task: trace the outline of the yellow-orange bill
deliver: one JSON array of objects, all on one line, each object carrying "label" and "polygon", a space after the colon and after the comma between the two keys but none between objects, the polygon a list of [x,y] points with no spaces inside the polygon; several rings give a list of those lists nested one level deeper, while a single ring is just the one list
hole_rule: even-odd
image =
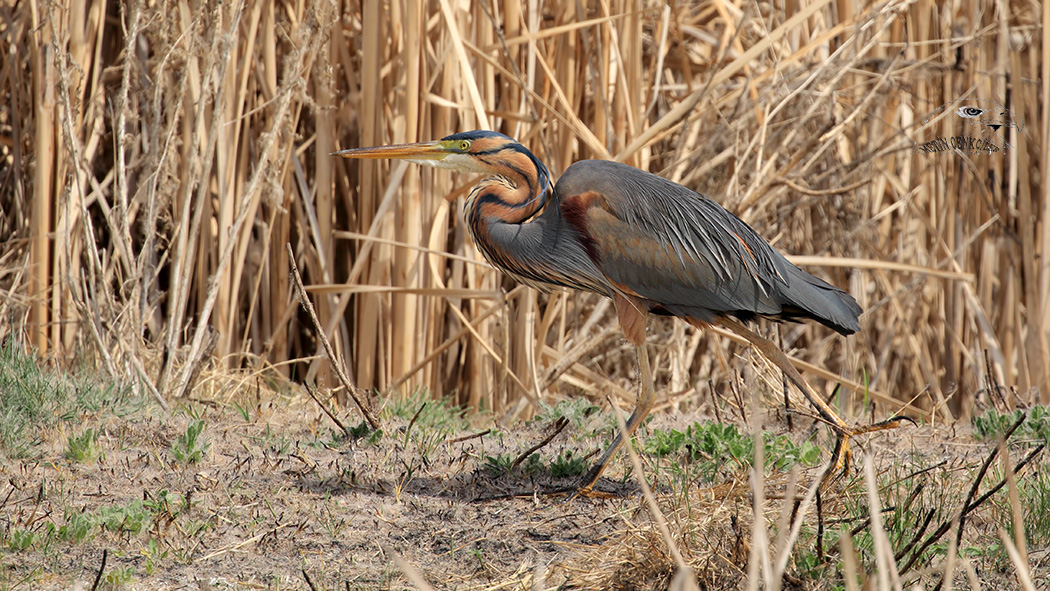
[{"label": "yellow-orange bill", "polygon": [[399,144],[384,146],[348,149],[336,152],[332,154],[346,158],[363,159],[402,159],[425,160],[439,160],[450,154],[443,142],[436,141],[416,143]]}]

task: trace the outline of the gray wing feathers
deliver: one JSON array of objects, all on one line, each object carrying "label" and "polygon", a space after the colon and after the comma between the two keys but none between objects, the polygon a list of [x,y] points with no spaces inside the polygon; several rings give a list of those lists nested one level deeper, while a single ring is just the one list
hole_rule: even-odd
[{"label": "gray wing feathers", "polygon": [[569,168],[559,181],[555,193],[567,196],[593,192],[603,195],[605,212],[590,216],[590,236],[601,248],[597,266],[616,286],[627,287],[672,314],[712,320],[721,313],[789,318],[813,318],[841,332],[854,332],[860,328],[856,320],[861,310],[850,295],[805,272],[789,262],[741,220],[707,198],[680,185],[626,165],[604,161],[580,161]]}]

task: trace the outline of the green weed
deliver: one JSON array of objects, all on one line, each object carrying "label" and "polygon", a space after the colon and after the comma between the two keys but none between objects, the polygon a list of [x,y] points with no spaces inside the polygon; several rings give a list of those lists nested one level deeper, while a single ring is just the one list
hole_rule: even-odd
[{"label": "green weed", "polygon": [[207,440],[201,437],[206,423],[200,418],[191,421],[184,432],[176,441],[172,446],[172,452],[177,462],[181,464],[194,464],[200,461],[211,445]]},{"label": "green weed", "polygon": [[1046,406],[1034,406],[1026,411],[1018,410],[1004,414],[992,409],[982,415],[972,417],[975,438],[982,440],[995,440],[1004,435],[1009,428],[1019,419],[1023,413],[1027,412],[1026,420],[1013,434],[1012,439],[1036,440],[1050,444],[1050,409]]},{"label": "green weed", "polygon": [[162,489],[155,495],[148,495],[142,502],[143,508],[153,515],[168,515],[175,517],[187,511],[191,508],[189,504],[188,497],[182,495],[170,493],[167,489]]},{"label": "green weed", "polygon": [[119,567],[108,570],[103,577],[101,587],[105,589],[115,590],[121,588],[130,583],[134,575],[134,567],[128,566],[126,567]]},{"label": "green weed", "polygon": [[562,400],[553,405],[543,404],[541,410],[528,424],[539,423],[552,423],[563,417],[570,421],[576,430],[581,430],[584,426],[585,421],[601,409],[583,397]]},{"label": "green weed", "polygon": [[[364,439],[364,443],[371,446],[377,445],[383,436],[383,431],[373,429],[366,420],[362,420],[359,424],[349,426],[347,435],[353,440],[358,441]],[[336,433],[333,437],[332,446],[338,445],[341,441],[343,437],[341,433]]]},{"label": "green weed", "polygon": [[48,524],[48,536],[57,541],[62,542],[77,543],[82,542],[90,538],[92,531],[95,527],[92,516],[79,512],[67,508],[64,516],[66,523],[57,527],[51,523]]},{"label": "green weed", "polygon": [[79,463],[91,464],[98,460],[102,454],[97,444],[98,438],[98,433],[93,429],[89,428],[79,435],[69,435],[67,449],[65,453],[66,458]]},{"label": "green weed", "polygon": [[168,550],[162,550],[157,542],[155,538],[150,538],[145,548],[143,548],[142,553],[145,559],[144,566],[147,576],[153,575],[157,568],[157,563],[167,558],[168,554]]},{"label": "green weed", "polygon": [[[645,441],[645,451],[657,457],[661,457],[684,452],[688,461],[696,464],[702,477],[709,481],[714,481],[725,466],[732,466],[734,470],[746,470],[752,466],[754,458],[754,440],[751,436],[740,433],[734,425],[708,421],[694,423],[684,431],[672,430],[655,430]],[[809,441],[797,445],[785,435],[774,435],[763,433],[766,468],[785,471],[798,464],[813,466],[820,460],[820,448]]]},{"label": "green weed", "polygon": [[7,547],[12,551],[16,552],[25,550],[33,546],[37,539],[37,535],[32,531],[25,529],[16,529],[11,531],[7,537],[6,542]]},{"label": "green weed", "polygon": [[65,523],[60,525],[54,522],[46,522],[39,533],[24,529],[13,529],[6,538],[0,538],[0,543],[5,544],[11,551],[19,551],[31,548],[47,550],[57,543],[79,543],[91,539],[96,532],[107,531],[119,534],[138,534],[146,530],[152,525],[154,515],[158,514],[164,504],[148,501],[135,500],[125,505],[102,506],[91,512],[84,512],[69,508],[65,510],[63,518]]},{"label": "green weed", "polygon": [[95,511],[93,518],[99,527],[112,532],[137,534],[147,529],[152,522],[153,515],[145,506],[142,500],[136,500],[125,506],[113,506],[103,507]]},{"label": "green weed", "polygon": [[486,455],[483,467],[492,477],[496,477],[512,474],[516,472],[520,474],[533,474],[542,469],[542,456],[538,453],[532,453],[527,457],[512,471],[512,465],[518,455],[506,454],[498,454],[494,456]]},{"label": "green weed", "polygon": [[[516,458],[510,454],[498,454],[494,456],[490,455],[485,456],[484,468],[493,478],[511,473],[511,465]],[[527,462],[535,457],[538,464],[539,457],[538,454],[532,454],[525,460]]]},{"label": "green weed", "polygon": [[550,472],[551,476],[556,478],[561,477],[581,476],[588,470],[589,466],[588,462],[581,456],[573,453],[572,449],[565,449],[559,455],[550,462]]},{"label": "green weed", "polygon": [[247,423],[252,423],[250,412],[251,408],[248,404],[243,405],[240,403],[235,401],[233,405],[243,421]]}]

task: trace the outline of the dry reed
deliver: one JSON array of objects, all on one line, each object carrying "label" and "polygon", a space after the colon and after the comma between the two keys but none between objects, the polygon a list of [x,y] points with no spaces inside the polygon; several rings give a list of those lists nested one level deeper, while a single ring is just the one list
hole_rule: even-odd
[{"label": "dry reed", "polygon": [[[469,178],[397,164],[343,162],[328,155],[339,148],[436,138],[460,130],[491,127],[517,137],[558,173],[582,157],[612,158],[651,170],[704,192],[738,214],[785,252],[806,255],[807,268],[854,293],[866,311],[861,334],[846,340],[809,326],[780,326],[780,340],[799,360],[824,369],[825,393],[840,379],[854,402],[874,390],[880,416],[904,407],[938,421],[970,413],[974,404],[1019,405],[1050,401],[1050,269],[1050,199],[1046,198],[1050,49],[1036,5],[1022,2],[816,1],[798,3],[514,2],[187,2],[31,2],[0,5],[0,29],[6,49],[0,72],[8,104],[0,115],[3,184],[0,188],[0,338],[18,338],[61,362],[92,352],[106,372],[134,376],[161,399],[191,392],[201,366],[210,363],[331,383],[312,330],[296,309],[283,245],[291,242],[329,337],[359,386],[386,395],[417,387],[498,416],[526,417],[540,399],[581,392],[631,397],[634,361],[629,349],[601,332],[615,317],[595,296],[517,290],[473,250],[458,212]],[[660,319],[651,328],[662,384],[687,405],[742,363],[722,337]],[[995,152],[920,151],[918,143],[969,134],[948,104],[963,97],[998,102],[1012,117],[998,133],[1012,148]]]}]

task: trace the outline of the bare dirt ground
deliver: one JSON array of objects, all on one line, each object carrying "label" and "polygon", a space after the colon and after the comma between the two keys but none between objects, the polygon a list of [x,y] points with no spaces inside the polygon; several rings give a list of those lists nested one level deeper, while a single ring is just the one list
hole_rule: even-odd
[{"label": "bare dirt ground", "polygon": [[[533,589],[566,588],[666,589],[675,572],[674,562],[621,452],[601,487],[609,497],[575,499],[541,494],[574,478],[552,476],[550,460],[572,450],[578,460],[606,445],[608,412],[573,421],[539,453],[545,460],[530,470],[507,470],[507,462],[549,433],[551,420],[502,430],[481,418],[473,426],[445,411],[383,413],[384,435],[342,440],[317,407],[283,401],[248,405],[192,405],[171,415],[150,407],[126,417],[86,416],[73,428],[62,422],[44,429],[33,459],[6,461],[0,468],[0,519],[10,542],[0,552],[0,588],[90,589],[108,552],[102,583],[112,589],[412,589],[396,554],[439,589]],[[711,483],[674,471],[683,458],[642,455],[643,463],[677,547],[688,560],[702,589],[735,589],[745,586],[753,514],[746,470],[727,465]],[[928,508],[939,510],[925,530],[931,532],[962,496],[991,447],[953,429],[924,426],[870,436],[858,449],[854,464],[866,453],[878,459],[879,473],[887,478],[884,505],[903,502],[893,482],[925,481],[907,509],[921,517]],[[810,517],[784,581],[788,588],[834,588],[837,544],[826,542],[831,569],[813,569],[815,517]],[[859,475],[842,479],[824,499],[822,520],[829,531],[848,524],[862,538],[864,483]],[[90,425],[98,429],[100,457],[91,464],[65,458],[70,432]],[[986,588],[1013,586],[1007,559],[990,550],[974,559]],[[196,418],[204,421],[202,458],[194,463],[177,461],[172,450]],[[765,483],[769,523],[776,524],[790,476],[773,470]],[[993,537],[991,502],[980,516],[972,518],[967,543],[978,549]],[[662,414],[642,430],[684,428],[700,417]],[[81,539],[70,540],[77,513],[95,523]],[[1034,573],[1050,573],[1040,548],[1030,548]],[[35,541],[20,549],[11,544],[15,531],[33,532]],[[798,475],[802,487],[819,476],[819,467],[808,467]],[[771,416],[769,430],[786,430]],[[918,572],[939,560],[919,561]],[[795,439],[808,432],[796,424]],[[982,492],[998,479],[990,474]]]}]

